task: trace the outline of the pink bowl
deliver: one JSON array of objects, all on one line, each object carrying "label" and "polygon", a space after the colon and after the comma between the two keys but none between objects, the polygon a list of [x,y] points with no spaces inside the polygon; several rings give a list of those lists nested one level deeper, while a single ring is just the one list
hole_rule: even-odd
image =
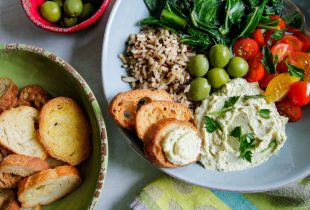
[{"label": "pink bowl", "polygon": [[101,5],[100,7],[91,17],[84,21],[74,26],[65,28],[58,25],[54,23],[49,22],[42,17],[39,11],[39,6],[45,2],[45,0],[20,0],[22,4],[24,10],[31,21],[37,26],[46,30],[54,32],[64,33],[68,33],[77,31],[87,27],[96,21],[103,13],[106,9],[110,1],[111,0],[103,0]]}]

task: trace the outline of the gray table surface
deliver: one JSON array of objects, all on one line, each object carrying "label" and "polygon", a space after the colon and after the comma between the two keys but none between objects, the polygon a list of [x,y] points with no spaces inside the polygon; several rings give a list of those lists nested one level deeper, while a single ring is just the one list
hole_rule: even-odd
[{"label": "gray table surface", "polygon": [[[87,29],[71,34],[58,34],[45,31],[37,27],[27,19],[19,0],[0,0],[0,43],[20,43],[34,45],[55,53],[67,61],[79,71],[94,92],[100,104],[103,114],[108,132],[109,146],[109,156],[108,171],[105,182],[103,193],[101,194],[97,209],[126,209],[131,202],[144,186],[159,176],[160,171],[156,169],[134,152],[119,133],[116,127],[107,113],[107,103],[103,94],[101,76],[101,56],[102,42],[106,23],[115,0],[111,0],[111,3],[104,15],[96,24]],[[305,12],[310,12],[309,4],[309,0],[300,0],[300,5],[304,8]]]}]

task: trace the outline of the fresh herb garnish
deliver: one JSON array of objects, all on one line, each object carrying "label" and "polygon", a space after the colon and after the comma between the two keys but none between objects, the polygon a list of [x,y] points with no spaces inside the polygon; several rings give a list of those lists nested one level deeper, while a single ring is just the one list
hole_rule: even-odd
[{"label": "fresh herb garnish", "polygon": [[224,108],[229,108],[234,106],[238,100],[239,100],[240,96],[233,96],[231,97],[227,100],[225,101],[223,109]]},{"label": "fresh herb garnish", "polygon": [[227,112],[236,109],[233,107],[229,107],[231,108],[224,108],[217,111],[211,112],[207,114],[209,115],[221,115],[226,113]]},{"label": "fresh herb garnish", "polygon": [[255,146],[255,139],[253,133],[249,133],[245,135],[242,135],[242,130],[240,126],[238,126],[232,130],[230,134],[232,136],[239,139],[239,146],[240,156],[241,158],[247,160],[245,161],[251,162],[252,160],[252,151],[251,151]]},{"label": "fresh herb garnish", "polygon": [[216,130],[219,129],[222,131],[222,127],[220,123],[217,121],[208,116],[205,116],[204,123],[205,123],[205,127],[207,131],[207,132],[212,133]]},{"label": "fresh herb garnish", "polygon": [[[283,30],[277,30],[272,34],[270,38],[276,40],[280,40],[285,35],[286,29],[281,29]],[[268,41],[269,43],[269,40]]]},{"label": "fresh herb garnish", "polygon": [[277,146],[277,142],[275,139],[273,140],[269,143],[268,147],[261,151],[262,153],[267,151],[272,148],[275,149]]},{"label": "fresh herb garnish", "polygon": [[261,62],[264,66],[266,70],[267,70],[269,74],[274,74],[276,73],[276,69],[278,60],[278,57],[276,56],[274,57],[271,52],[268,46],[264,45],[266,46],[263,46],[262,53],[263,51],[263,56],[264,56],[262,61]]},{"label": "fresh herb garnish", "polygon": [[242,97],[246,100],[251,99],[256,99],[265,98],[266,96],[260,94],[258,95],[245,95]]},{"label": "fresh herb garnish", "polygon": [[263,109],[259,110],[259,113],[260,117],[264,118],[265,119],[269,119],[270,117],[270,110],[268,109]]},{"label": "fresh herb garnish", "polygon": [[288,71],[291,76],[294,76],[299,78],[304,79],[305,72],[304,69],[300,68],[297,67],[291,64],[288,64],[286,60],[286,66],[287,64]]}]

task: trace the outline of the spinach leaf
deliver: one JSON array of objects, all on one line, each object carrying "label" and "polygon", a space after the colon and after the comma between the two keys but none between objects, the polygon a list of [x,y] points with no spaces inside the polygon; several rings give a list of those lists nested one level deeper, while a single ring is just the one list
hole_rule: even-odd
[{"label": "spinach leaf", "polygon": [[224,108],[229,108],[234,106],[238,100],[239,100],[240,96],[233,96],[231,97],[227,100],[225,101],[223,109]]},{"label": "spinach leaf", "polygon": [[169,25],[182,28],[183,30],[186,26],[187,22],[186,17],[178,8],[167,2],[167,3],[161,14],[160,19],[161,22],[165,25]]},{"label": "spinach leaf", "polygon": [[276,70],[278,58],[276,55],[274,58],[269,48],[265,45],[264,47],[263,45],[262,53],[263,51],[263,56],[264,56],[262,61],[261,62],[265,67],[265,68],[268,72],[270,74],[275,74],[276,72]]},{"label": "spinach leaf", "polygon": [[185,35],[183,36],[181,41],[194,47],[200,48],[207,49],[213,44],[213,41],[211,40],[209,35],[200,31],[193,26],[190,26],[188,29],[188,34],[190,35]]},{"label": "spinach leaf", "polygon": [[206,132],[213,133],[215,130],[220,129],[222,132],[222,127],[220,123],[217,121],[208,116],[205,116],[205,122],[204,120],[206,130],[208,131]]},{"label": "spinach leaf", "polygon": [[260,21],[257,25],[257,27],[259,27],[265,29],[269,29],[278,30],[280,29],[279,24],[279,19],[270,19],[269,16],[262,16]]},{"label": "spinach leaf", "polygon": [[281,15],[283,7],[283,0],[268,0],[268,2],[266,6],[265,11],[264,13],[270,15]]},{"label": "spinach leaf", "polygon": [[284,18],[286,23],[287,23],[287,25],[295,27],[295,28],[303,30],[304,26],[304,19],[300,13],[298,12],[296,12],[291,15],[291,16]]},{"label": "spinach leaf", "polygon": [[246,5],[249,9],[253,9],[258,6],[260,5],[260,0],[245,0],[246,4]]},{"label": "spinach leaf", "polygon": [[269,119],[270,117],[270,110],[268,109],[263,109],[259,110],[259,113],[260,117],[264,118],[265,119]]},{"label": "spinach leaf", "polygon": [[[274,39],[275,40],[280,40],[285,35],[286,29],[281,29],[283,30],[277,30],[272,34],[270,38]],[[268,39],[267,41],[269,41]]]},{"label": "spinach leaf", "polygon": [[160,26],[168,29],[177,34],[181,32],[180,31],[179,28],[175,28],[175,26],[173,25],[166,24],[157,19],[158,18],[152,17],[148,17],[144,19],[138,24],[145,25],[151,25]]},{"label": "spinach leaf", "polygon": [[294,76],[299,78],[304,79],[305,71],[304,69],[300,68],[297,67],[291,64],[288,64],[286,60],[286,66],[287,64],[288,71],[291,76]]},{"label": "spinach leaf", "polygon": [[166,4],[166,0],[144,0],[144,1],[152,16],[159,17]]}]

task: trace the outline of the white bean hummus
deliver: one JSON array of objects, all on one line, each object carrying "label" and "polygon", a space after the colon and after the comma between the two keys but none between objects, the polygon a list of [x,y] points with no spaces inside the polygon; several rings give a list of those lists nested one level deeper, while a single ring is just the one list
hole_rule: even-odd
[{"label": "white bean hummus", "polygon": [[[195,122],[197,127],[203,136],[202,153],[200,157],[200,161],[206,169],[222,171],[232,171],[241,170],[252,167],[267,161],[270,156],[277,153],[282,147],[286,139],[285,126],[287,122],[287,118],[280,116],[276,108],[274,103],[267,103],[263,97],[252,97],[261,95],[263,92],[259,87],[257,83],[249,83],[244,79],[240,78],[236,78],[227,83],[222,89],[212,94],[202,102],[201,106],[196,109],[195,116]],[[240,155],[240,147],[239,138],[233,136],[232,132],[236,127],[240,127],[242,131],[242,135],[253,134],[254,139],[253,146],[250,150],[252,156],[250,161]],[[221,129],[217,129],[212,132],[206,131],[205,119],[206,115],[220,123]],[[234,96],[239,96],[237,102],[222,112],[225,102]],[[266,110],[269,110],[266,115]]]}]

